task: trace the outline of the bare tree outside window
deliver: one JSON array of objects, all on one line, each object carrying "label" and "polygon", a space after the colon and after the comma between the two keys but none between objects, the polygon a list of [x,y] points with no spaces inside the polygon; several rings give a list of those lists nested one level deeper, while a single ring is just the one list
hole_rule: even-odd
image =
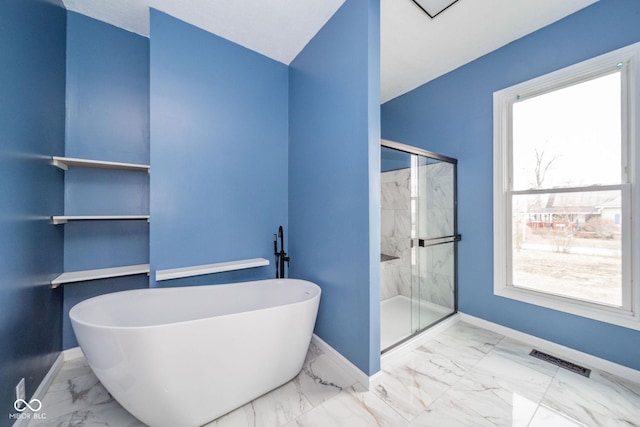
[{"label": "bare tree outside window", "polygon": [[535,176],[532,185],[534,189],[539,189],[543,187],[544,180],[547,173],[550,167],[559,156],[555,155],[548,161],[545,158],[545,149],[539,149],[534,147],[535,157],[535,163],[534,172]]}]

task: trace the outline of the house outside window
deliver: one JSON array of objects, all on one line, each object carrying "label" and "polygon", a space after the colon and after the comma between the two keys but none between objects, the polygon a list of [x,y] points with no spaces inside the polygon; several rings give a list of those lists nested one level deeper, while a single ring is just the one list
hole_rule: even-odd
[{"label": "house outside window", "polygon": [[501,296],[640,330],[640,287],[633,277],[639,274],[639,237],[637,219],[640,213],[638,158],[640,151],[636,129],[639,119],[636,104],[640,99],[640,44],[636,44],[494,93],[494,294]]}]

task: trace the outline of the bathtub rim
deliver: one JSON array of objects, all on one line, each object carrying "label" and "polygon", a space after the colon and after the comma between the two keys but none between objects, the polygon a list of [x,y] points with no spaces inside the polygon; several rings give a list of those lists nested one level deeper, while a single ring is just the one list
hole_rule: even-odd
[{"label": "bathtub rim", "polygon": [[[316,283],[303,279],[287,278],[279,279],[271,278],[239,282],[235,282],[219,284],[178,286],[158,288],[145,288],[111,292],[95,296],[79,302],[70,309],[68,315],[71,321],[73,328],[73,322],[86,327],[104,330],[120,330],[118,331],[131,330],[152,329],[197,323],[217,318],[229,318],[235,316],[240,316],[246,313],[275,310],[285,306],[301,304],[311,301],[321,296],[322,290]],[[224,286],[229,286],[265,282],[271,281],[278,281],[299,282],[310,288],[314,292],[306,298],[293,302],[285,303],[254,309],[219,315],[187,320],[162,323],[150,325],[136,326],[111,326],[93,323],[82,320],[73,315],[76,308],[80,309],[82,305],[87,305],[94,302],[99,299],[107,298],[117,294],[131,294],[145,292],[152,290],[158,292],[175,292],[179,290]]]}]

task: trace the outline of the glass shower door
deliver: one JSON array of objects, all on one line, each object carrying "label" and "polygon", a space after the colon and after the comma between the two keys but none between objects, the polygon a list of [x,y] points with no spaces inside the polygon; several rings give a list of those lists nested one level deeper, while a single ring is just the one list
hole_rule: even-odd
[{"label": "glass shower door", "polygon": [[385,141],[381,153],[381,339],[382,349],[391,348],[455,312],[456,308],[456,220],[455,185],[456,161],[406,145]]},{"label": "glass shower door", "polygon": [[415,261],[412,275],[416,283],[413,298],[415,315],[413,327],[416,332],[424,329],[455,312],[456,308],[456,243],[458,239],[456,221],[456,195],[455,191],[456,165],[451,159],[442,159],[417,155],[416,166],[417,208],[415,213],[416,235],[413,246],[415,250]]}]

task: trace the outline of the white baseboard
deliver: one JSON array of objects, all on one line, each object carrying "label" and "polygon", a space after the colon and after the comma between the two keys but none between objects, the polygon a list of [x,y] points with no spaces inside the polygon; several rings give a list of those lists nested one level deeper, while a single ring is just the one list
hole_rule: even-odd
[{"label": "white baseboard", "polygon": [[[60,353],[38,387],[29,400],[29,403],[35,399],[42,401],[46,393],[53,382],[53,381],[63,365],[65,360],[63,353]],[[13,427],[26,427],[29,422],[34,415],[33,411],[27,409],[20,414],[24,414],[24,417],[17,420],[13,425]],[[44,409],[40,412],[45,412]]]},{"label": "white baseboard", "polygon": [[[538,349],[587,367],[604,371],[640,383],[640,371],[573,349],[485,320],[463,313],[459,312],[397,347],[384,354],[381,358],[381,368],[387,366],[408,352],[422,345],[429,340],[461,321],[477,326],[526,343]],[[312,337],[312,342],[330,358],[347,372],[359,383],[368,390],[379,372],[369,376],[362,371],[336,350],[315,334]]]},{"label": "white baseboard", "polygon": [[80,347],[75,347],[63,351],[64,359],[64,361],[68,361],[83,357],[84,357],[84,353],[82,351]]},{"label": "white baseboard", "polygon": [[625,366],[555,343],[476,317],[463,313],[459,313],[461,321],[498,333],[507,337],[521,341],[535,347],[540,350],[589,368],[605,371],[615,375],[635,382],[640,383],[640,371]]},{"label": "white baseboard", "polygon": [[340,366],[359,383],[368,390],[370,385],[370,377],[322,339],[315,334],[313,334],[311,341],[313,343],[325,354],[333,361]]}]

